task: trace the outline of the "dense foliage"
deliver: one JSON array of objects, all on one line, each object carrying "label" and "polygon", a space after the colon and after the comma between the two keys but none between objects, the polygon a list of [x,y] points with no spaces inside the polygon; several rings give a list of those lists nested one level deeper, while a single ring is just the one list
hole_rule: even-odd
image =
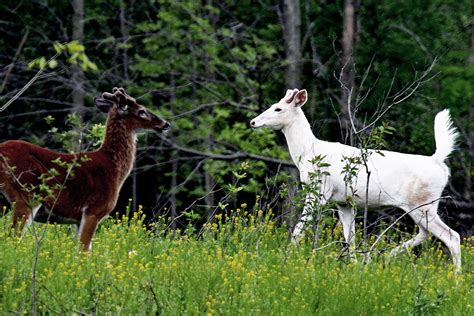
[{"label": "dense foliage", "polygon": [[[131,198],[143,205],[149,217],[163,215],[177,217],[178,226],[191,221],[201,225],[225,204],[254,203],[257,194],[266,211],[271,208],[280,215],[295,209],[292,200],[293,168],[280,163],[289,159],[281,134],[273,131],[253,131],[248,128],[248,120],[283,96],[286,86],[284,73],[287,65],[283,33],[282,4],[271,1],[85,1],[82,43],[93,66],[82,70],[71,64],[71,56],[61,55],[55,68],[49,68],[0,116],[3,140],[20,138],[58,150],[66,150],[64,144],[81,145],[82,150],[90,147],[91,139],[76,140],[94,125],[93,135],[100,135],[100,130],[93,124],[105,120],[93,106],[92,98],[116,86],[123,86],[134,96],[172,122],[173,130],[167,135],[148,134],[140,137],[136,168],[122,191],[119,210]],[[450,161],[453,176],[447,192],[454,198],[459,209],[448,203],[451,211],[444,217],[465,234],[472,235],[472,178],[473,136],[474,63],[468,57],[473,54],[470,41],[472,18],[471,1],[431,1],[427,2],[374,1],[363,1],[358,9],[359,21],[358,37],[354,52],[357,93],[361,101],[358,116],[361,125],[373,115],[406,94],[411,96],[390,109],[382,119],[397,130],[385,140],[391,150],[429,155],[434,152],[433,119],[438,110],[449,108],[461,133],[460,148]],[[315,1],[301,0],[301,86],[309,90],[310,102],[304,107],[316,135],[324,139],[345,142],[339,123],[339,82],[343,1]],[[36,58],[54,56],[53,42],[71,42],[78,26],[74,21],[77,11],[70,2],[30,1],[2,1],[0,28],[1,99],[4,104],[33,77],[38,70],[27,66]],[[235,184],[241,181],[234,171],[239,168],[242,160],[247,160],[245,185]],[[66,117],[70,112],[77,112],[82,122]],[[433,69],[422,81],[420,75],[434,63]],[[85,108],[78,108],[77,93],[84,99]],[[71,129],[71,120],[76,133],[51,136]],[[193,216],[179,216],[183,210]],[[412,92],[414,82],[420,86]]]},{"label": "dense foliage", "polygon": [[[474,256],[473,248],[463,246],[464,273],[455,275],[448,259],[436,245],[426,244],[420,256],[406,254],[390,259],[384,251],[393,246],[386,237],[373,252],[371,264],[363,264],[359,253],[357,263],[345,257],[339,244],[334,242],[342,238],[341,229],[324,231],[318,243],[307,242],[297,247],[289,241],[286,231],[280,229],[270,217],[255,209],[240,208],[234,212],[218,217],[214,223],[205,226],[199,234],[188,230],[181,236],[166,228],[170,224],[160,220],[151,227],[144,227],[142,214],[137,213],[131,218],[110,219],[101,225],[91,253],[87,256],[74,251],[77,244],[67,226],[35,225],[35,231],[30,230],[22,241],[8,236],[9,228],[9,216],[0,219],[0,249],[0,314],[29,314],[33,305],[39,314],[106,314],[215,315],[265,315],[272,314],[295,315],[358,315],[362,314],[405,315],[472,315],[474,311],[472,284]],[[34,283],[31,275],[37,238],[47,228],[41,247]],[[36,294],[33,302],[32,289],[34,285]]]}]

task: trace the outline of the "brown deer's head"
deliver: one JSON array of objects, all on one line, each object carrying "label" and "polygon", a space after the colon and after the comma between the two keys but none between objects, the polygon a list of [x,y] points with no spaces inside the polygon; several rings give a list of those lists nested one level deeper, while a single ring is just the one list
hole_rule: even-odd
[{"label": "brown deer's head", "polygon": [[107,113],[114,108],[120,117],[126,120],[128,126],[132,129],[153,129],[157,131],[162,131],[167,130],[171,127],[169,123],[146,109],[143,105],[139,104],[136,99],[128,95],[123,88],[118,88],[114,87],[112,91],[113,93],[104,92],[100,97],[95,98],[95,104],[102,112]]}]

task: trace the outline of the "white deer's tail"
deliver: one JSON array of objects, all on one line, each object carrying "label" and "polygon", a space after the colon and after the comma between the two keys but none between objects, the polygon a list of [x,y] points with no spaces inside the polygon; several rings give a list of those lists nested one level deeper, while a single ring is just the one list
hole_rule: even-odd
[{"label": "white deer's tail", "polygon": [[459,134],[456,130],[450,117],[449,110],[445,109],[437,114],[435,118],[434,127],[435,140],[436,146],[436,150],[432,157],[438,162],[442,162],[454,151],[456,144],[456,139]]}]

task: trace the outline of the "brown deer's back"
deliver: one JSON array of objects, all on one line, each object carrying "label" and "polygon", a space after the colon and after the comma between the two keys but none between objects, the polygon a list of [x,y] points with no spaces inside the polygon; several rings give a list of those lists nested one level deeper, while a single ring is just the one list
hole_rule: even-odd
[{"label": "brown deer's back", "polygon": [[[111,176],[107,159],[100,151],[74,154],[65,154],[46,149],[24,141],[15,140],[5,142],[0,144],[0,181],[4,193],[11,200],[15,200],[9,194],[22,194],[22,198],[31,204],[38,204],[38,197],[40,203],[59,217],[65,217],[80,221],[83,212],[94,212],[100,217],[107,215],[114,208],[117,198],[116,193],[119,182]],[[91,211],[89,205],[94,205],[96,209]]]}]

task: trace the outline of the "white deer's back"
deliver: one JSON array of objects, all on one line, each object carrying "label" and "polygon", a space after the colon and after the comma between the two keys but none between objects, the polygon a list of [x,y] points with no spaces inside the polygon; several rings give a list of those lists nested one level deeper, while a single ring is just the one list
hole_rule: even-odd
[{"label": "white deer's back", "polygon": [[[428,196],[439,196],[446,183],[449,176],[449,170],[444,163],[439,163],[430,156],[405,154],[391,151],[378,151],[368,150],[367,155],[367,168],[370,174],[368,185],[369,203],[373,206],[398,206],[406,200],[406,196],[417,192],[421,197],[417,200],[422,200]],[[324,178],[323,190],[329,199],[342,203],[346,202],[347,196],[351,196],[362,205],[366,202],[367,184],[367,173],[366,166],[362,158],[362,151],[357,148],[337,143],[316,140],[311,147],[313,151],[306,151],[304,157],[300,157],[298,165],[302,182],[307,183],[311,180],[311,173],[317,172],[317,167],[311,163],[314,157],[319,156],[324,157],[324,162],[330,165],[324,169],[330,174]],[[356,176],[347,176],[348,172],[343,169],[348,165],[358,171]],[[359,158],[359,162],[349,162],[348,158]],[[440,183],[434,187],[433,183]]]}]

